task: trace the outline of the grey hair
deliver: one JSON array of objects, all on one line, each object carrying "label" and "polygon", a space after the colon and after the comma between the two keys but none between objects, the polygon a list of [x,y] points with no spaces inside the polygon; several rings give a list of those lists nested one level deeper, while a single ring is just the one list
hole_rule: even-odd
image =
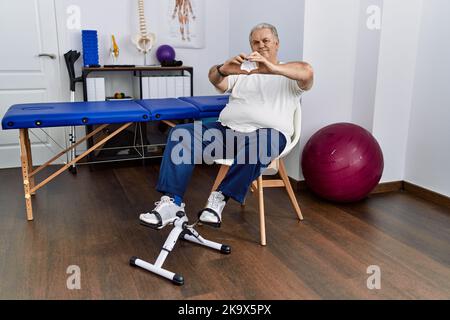
[{"label": "grey hair", "polygon": [[252,36],[255,31],[261,29],[269,29],[272,33],[278,42],[279,42],[279,39],[278,32],[275,26],[272,25],[268,23],[261,23],[252,28],[249,37],[250,44],[252,40]]}]

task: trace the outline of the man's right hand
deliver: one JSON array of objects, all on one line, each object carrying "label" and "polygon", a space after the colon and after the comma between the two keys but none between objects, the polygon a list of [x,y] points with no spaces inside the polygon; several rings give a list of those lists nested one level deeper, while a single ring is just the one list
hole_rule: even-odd
[{"label": "man's right hand", "polygon": [[245,60],[246,54],[241,53],[241,54],[230,59],[225,62],[220,68],[220,74],[218,73],[217,66],[213,66],[210,70],[209,75],[209,80],[219,91],[224,92],[228,90],[228,76],[233,75],[246,74],[250,74],[246,71],[241,69],[242,64]]},{"label": "man's right hand", "polygon": [[241,54],[230,59],[226,61],[220,69],[222,73],[227,75],[248,74],[248,72],[244,70],[241,70],[241,66],[243,62],[244,62],[247,55],[243,53],[241,53]]}]

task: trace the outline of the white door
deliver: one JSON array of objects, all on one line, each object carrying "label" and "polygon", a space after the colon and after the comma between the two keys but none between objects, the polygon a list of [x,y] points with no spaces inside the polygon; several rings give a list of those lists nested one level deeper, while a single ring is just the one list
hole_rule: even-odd
[{"label": "white door", "polygon": [[[1,119],[12,104],[60,101],[59,68],[58,47],[54,0],[24,0],[12,1],[0,0],[0,117]],[[0,130],[0,168],[15,167],[20,166],[20,154],[18,130]],[[33,160],[34,164],[41,164],[48,160],[58,149],[55,142],[49,138],[39,129],[34,129],[30,132]],[[62,146],[64,139],[61,128],[48,128],[44,130],[49,133],[58,144]]]}]

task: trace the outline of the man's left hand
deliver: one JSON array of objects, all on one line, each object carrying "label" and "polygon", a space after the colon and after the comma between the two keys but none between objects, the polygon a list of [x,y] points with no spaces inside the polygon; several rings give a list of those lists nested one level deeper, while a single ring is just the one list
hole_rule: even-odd
[{"label": "man's left hand", "polygon": [[258,66],[258,68],[251,71],[249,74],[255,74],[259,73],[268,74],[276,74],[278,70],[277,65],[272,63],[259,53],[259,52],[256,51],[252,53],[246,59],[251,62],[256,62]]}]

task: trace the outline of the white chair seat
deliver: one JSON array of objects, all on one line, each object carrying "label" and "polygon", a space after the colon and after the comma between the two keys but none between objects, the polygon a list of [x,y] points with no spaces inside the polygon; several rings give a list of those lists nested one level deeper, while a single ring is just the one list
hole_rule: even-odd
[{"label": "white chair seat", "polygon": [[232,165],[234,160],[232,159],[219,159],[214,161],[216,164],[230,166]]},{"label": "white chair seat", "polygon": [[[276,175],[278,172],[278,162],[279,161],[275,160],[270,165],[262,174],[265,175]],[[231,159],[218,159],[213,162],[219,165],[232,166],[233,162],[233,160]]]}]

